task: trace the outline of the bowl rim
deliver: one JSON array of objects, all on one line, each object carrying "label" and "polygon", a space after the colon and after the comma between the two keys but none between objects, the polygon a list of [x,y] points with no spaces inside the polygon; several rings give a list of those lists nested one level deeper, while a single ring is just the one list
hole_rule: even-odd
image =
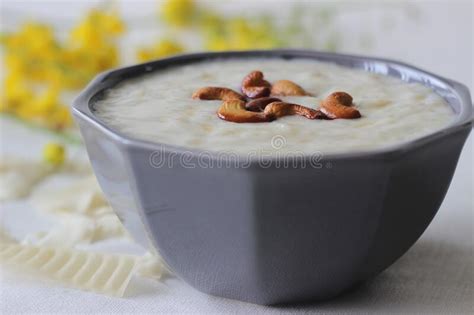
[{"label": "bowl rim", "polygon": [[[468,89],[465,85],[424,70],[406,63],[390,59],[359,55],[324,52],[313,50],[283,49],[275,49],[271,50],[256,50],[213,52],[202,52],[181,54],[144,63],[112,69],[99,73],[82,91],[74,100],[72,106],[72,112],[75,117],[83,120],[115,141],[127,147],[140,147],[165,153],[188,154],[190,158],[204,155],[210,159],[215,160],[231,155],[239,162],[246,162],[250,163],[266,161],[271,162],[280,158],[277,156],[256,156],[250,157],[243,154],[234,154],[230,152],[210,150],[189,147],[137,139],[113,129],[100,120],[92,111],[90,104],[94,97],[103,91],[128,78],[160,70],[161,68],[177,66],[189,63],[221,58],[257,58],[310,59],[318,61],[340,64],[344,61],[350,63],[362,63],[373,66],[391,67],[401,71],[415,73],[449,89],[455,93],[460,103],[460,107],[455,119],[448,125],[424,136],[393,145],[383,147],[376,149],[325,154],[321,151],[324,160],[334,160],[352,158],[391,158],[422,146],[465,128],[471,128],[474,120],[471,97]],[[348,66],[353,68],[388,75],[388,74],[360,67]],[[313,159],[313,154],[304,154],[304,158]]]}]

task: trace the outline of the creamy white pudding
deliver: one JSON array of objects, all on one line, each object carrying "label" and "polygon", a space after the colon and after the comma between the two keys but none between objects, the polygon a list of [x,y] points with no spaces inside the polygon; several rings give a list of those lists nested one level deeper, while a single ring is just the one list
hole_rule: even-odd
[{"label": "creamy white pudding", "polygon": [[[94,104],[95,114],[111,128],[136,139],[214,151],[227,151],[242,154],[257,152],[310,153],[318,152],[329,153],[371,150],[397,144],[429,134],[449,124],[454,119],[454,113],[447,103],[436,93],[421,84],[409,83],[395,78],[310,60],[252,59],[230,59],[224,60],[215,60],[169,68],[124,81],[106,91],[104,97]],[[270,83],[284,79],[294,81],[313,96],[279,97],[283,100],[316,109],[325,97],[335,91],[344,91],[352,95],[355,105],[363,117],[356,119],[312,120],[299,116],[285,116],[271,122],[257,123],[235,123],[220,119],[215,113],[223,101],[196,100],[191,97],[194,91],[205,86],[218,86],[230,88],[239,92],[242,79],[252,70],[261,70]]]}]

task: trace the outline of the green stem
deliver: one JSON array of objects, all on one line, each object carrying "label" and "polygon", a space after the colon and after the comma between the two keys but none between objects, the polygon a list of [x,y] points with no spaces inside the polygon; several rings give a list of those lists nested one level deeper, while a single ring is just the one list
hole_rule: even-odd
[{"label": "green stem", "polygon": [[30,129],[35,131],[39,131],[54,137],[68,144],[82,146],[83,143],[80,137],[72,133],[63,132],[57,131],[52,130],[34,123],[25,120],[18,117],[13,114],[9,113],[0,113],[1,117],[4,117],[20,124]]}]

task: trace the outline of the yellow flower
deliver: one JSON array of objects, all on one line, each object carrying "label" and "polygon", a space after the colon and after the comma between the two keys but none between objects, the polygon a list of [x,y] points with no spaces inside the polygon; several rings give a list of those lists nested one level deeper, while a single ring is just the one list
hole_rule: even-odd
[{"label": "yellow flower", "polygon": [[58,106],[63,106],[59,104],[59,95],[60,91],[54,87],[50,87],[38,96],[33,99],[30,106],[32,111],[39,116],[42,115],[46,115],[50,113],[54,109]]},{"label": "yellow flower", "polygon": [[162,58],[167,56],[177,54],[184,51],[184,47],[177,42],[170,39],[163,39],[154,45],[150,47],[146,47],[142,48],[137,51],[137,59],[142,62],[154,59]]},{"label": "yellow flower", "polygon": [[24,79],[19,71],[16,71],[9,74],[4,81],[4,88],[2,92],[1,111],[14,111],[22,105],[30,101],[32,97],[32,93],[25,83]]},{"label": "yellow flower", "polygon": [[117,12],[114,11],[110,12],[101,11],[95,10],[96,15],[95,16],[99,22],[104,33],[110,36],[114,36],[122,34],[124,32],[125,28],[124,24]]},{"label": "yellow flower", "polygon": [[277,47],[279,43],[278,39],[273,30],[273,26],[265,21],[251,21],[241,17],[227,19],[225,23],[220,23],[219,20],[214,20],[214,22],[205,24],[204,30],[205,44],[207,49],[212,50],[233,50],[256,49],[261,49]]},{"label": "yellow flower", "polygon": [[55,86],[50,86],[47,90],[32,100],[31,105],[29,105],[30,114],[38,120],[43,121],[45,125],[55,130],[61,130],[72,125],[72,121],[69,110],[66,106],[61,103],[60,98],[60,90]]},{"label": "yellow flower", "polygon": [[95,23],[89,20],[87,20],[82,22],[78,25],[71,31],[70,40],[70,45],[73,47],[80,47],[93,49],[97,49],[97,47],[101,45],[102,37],[100,31],[96,31]]},{"label": "yellow flower", "polygon": [[161,17],[168,25],[180,28],[187,27],[193,24],[196,18],[197,13],[197,9],[194,0],[165,0],[161,7]]},{"label": "yellow flower", "polygon": [[77,26],[72,29],[70,40],[72,46],[79,47],[89,48],[93,51],[98,49],[105,43],[110,41],[118,35],[123,33],[125,27],[122,21],[116,12],[106,12],[95,9],[93,9],[88,14]]},{"label": "yellow flower", "polygon": [[207,39],[205,44],[207,49],[211,51],[218,51],[231,50],[232,46],[230,42],[225,37],[225,36],[214,35],[210,35]]},{"label": "yellow flower", "polygon": [[26,50],[29,52],[41,53],[45,49],[56,46],[56,43],[52,29],[48,26],[44,24],[38,23],[28,22],[23,24],[19,31],[11,35],[7,35],[5,41],[5,46],[10,49],[17,50]]},{"label": "yellow flower", "polygon": [[65,106],[57,106],[53,111],[50,116],[49,119],[49,124],[50,128],[57,130],[62,130],[71,126],[73,122],[69,108]]},{"label": "yellow flower", "polygon": [[202,29],[203,27],[204,32],[209,32],[213,33],[215,32],[219,32],[225,27],[225,23],[226,23],[225,19],[215,13],[207,11],[205,11],[205,12],[199,15],[199,21],[198,19],[199,25]]},{"label": "yellow flower", "polygon": [[58,130],[66,128],[72,125],[69,109],[61,103],[60,96],[64,89],[80,88],[98,72],[116,66],[119,62],[119,57],[116,39],[124,30],[124,25],[117,12],[93,9],[71,30],[69,41],[60,41],[55,38],[52,28],[46,24],[29,22],[24,24],[15,32],[4,34],[0,37],[0,43],[4,48],[3,60],[6,69],[0,103],[0,111],[6,111],[31,122],[50,128]]},{"label": "yellow flower", "polygon": [[25,72],[27,69],[26,65],[23,58],[18,54],[7,52],[4,57],[4,62],[5,66],[9,71],[10,72],[17,72],[15,73],[21,72]]},{"label": "yellow flower", "polygon": [[64,163],[66,152],[65,153],[65,148],[61,144],[50,142],[45,145],[43,149],[43,157],[44,161],[55,166],[58,166]]},{"label": "yellow flower", "polygon": [[[90,79],[96,73],[118,65],[119,57],[116,41],[116,37],[124,31],[124,25],[117,13],[113,12],[111,13],[97,10],[93,10],[71,31],[70,38],[70,44],[65,50],[63,59],[72,70],[71,72],[79,72],[83,73],[79,77],[86,81]],[[83,75],[88,73],[90,75]]]}]

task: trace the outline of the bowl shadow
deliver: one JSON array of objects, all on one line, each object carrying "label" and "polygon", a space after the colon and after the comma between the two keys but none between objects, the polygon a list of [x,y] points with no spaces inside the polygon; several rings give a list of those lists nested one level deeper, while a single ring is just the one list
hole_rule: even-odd
[{"label": "bowl shadow", "polygon": [[338,296],[328,301],[276,305],[271,307],[290,312],[314,310],[320,312],[330,312],[343,313],[348,312],[377,313],[388,311],[397,313],[418,312],[428,313],[453,312],[460,314],[474,313],[474,305],[472,298],[474,294],[473,248],[467,244],[463,246],[447,242],[428,240],[420,240],[401,258],[386,270],[376,277],[366,281]]}]

